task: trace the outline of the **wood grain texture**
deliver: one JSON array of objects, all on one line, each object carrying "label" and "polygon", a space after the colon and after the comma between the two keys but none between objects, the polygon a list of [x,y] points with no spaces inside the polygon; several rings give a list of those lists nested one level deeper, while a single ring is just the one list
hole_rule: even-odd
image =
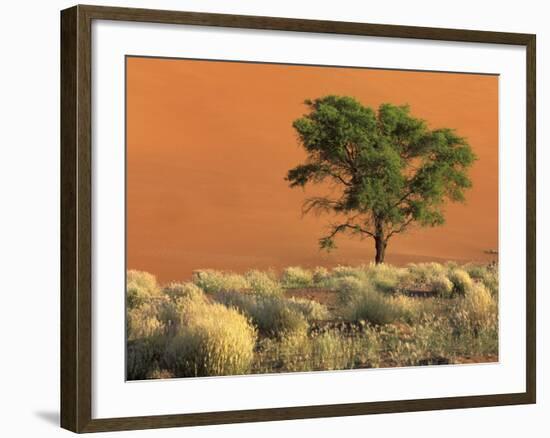
[{"label": "wood grain texture", "polygon": [[[89,432],[296,419],[491,406],[535,403],[536,397],[536,357],[535,226],[536,205],[535,192],[535,143],[536,81],[535,77],[536,41],[534,35],[496,32],[340,22],[267,17],[244,16],[89,6],[76,6],[61,12],[61,426],[75,432]],[[362,403],[173,415],[102,419],[92,419],[92,374],[91,361],[92,345],[91,232],[92,228],[91,213],[91,22],[95,19],[131,21],[340,34],[520,45],[527,48],[527,210],[527,322],[527,380],[525,393]]]},{"label": "wood grain texture", "polygon": [[77,345],[76,338],[78,331],[77,319],[76,292],[77,271],[76,266],[77,252],[76,243],[77,239],[76,218],[76,139],[77,115],[76,104],[77,100],[76,91],[76,44],[77,40],[76,29],[76,8],[71,8],[63,13],[61,19],[61,98],[60,102],[61,114],[61,227],[60,231],[61,239],[61,337],[60,352],[61,374],[60,378],[61,386],[60,402],[61,406],[61,426],[71,430],[77,429],[76,414],[76,407],[78,403]]}]

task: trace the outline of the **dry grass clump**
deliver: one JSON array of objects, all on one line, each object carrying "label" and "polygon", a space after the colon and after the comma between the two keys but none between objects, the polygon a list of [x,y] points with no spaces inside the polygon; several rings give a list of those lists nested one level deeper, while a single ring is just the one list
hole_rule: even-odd
[{"label": "dry grass clump", "polygon": [[296,266],[284,269],[281,277],[281,281],[284,286],[288,288],[299,288],[312,287],[314,282],[313,277],[313,273],[306,269]]},{"label": "dry grass clump", "polygon": [[360,293],[365,287],[369,287],[368,282],[355,276],[342,276],[340,277],[331,278],[327,285],[331,289],[338,293],[338,300],[340,304],[345,304],[350,302],[354,296]]},{"label": "dry grass clump", "polygon": [[146,302],[137,307],[129,307],[127,312],[126,327],[128,340],[133,340],[158,336],[163,334],[165,326],[159,318],[159,308],[157,304],[153,302]]},{"label": "dry grass clump", "polygon": [[246,290],[249,286],[247,281],[243,276],[230,272],[225,272],[207,269],[193,272],[193,283],[203,290],[204,292],[211,293],[236,290]]},{"label": "dry grass clump", "polygon": [[496,302],[487,288],[482,283],[475,283],[468,291],[465,296],[460,298],[456,306],[451,318],[455,325],[460,330],[470,330],[477,333],[497,323],[497,315],[498,307]]},{"label": "dry grass clump", "polygon": [[346,277],[353,277],[364,278],[365,273],[368,268],[362,265],[356,267],[346,266],[338,266],[332,269],[331,274],[331,278]]},{"label": "dry grass clump", "polygon": [[156,278],[151,274],[146,272],[134,270],[128,270],[126,277],[126,299],[129,307],[136,307],[148,301],[152,298],[160,295],[160,291],[157,284]]},{"label": "dry grass clump", "polygon": [[449,280],[453,283],[453,293],[458,295],[463,296],[467,295],[474,286],[474,282],[466,271],[462,269],[457,268],[450,271],[448,275]]},{"label": "dry grass clump", "polygon": [[281,337],[289,333],[300,332],[307,330],[308,325],[305,317],[302,311],[305,308],[279,297],[273,296],[246,294],[242,294],[234,292],[224,292],[216,295],[215,299],[219,302],[229,307],[234,307],[250,318],[261,334],[271,337]]},{"label": "dry grass clump", "polygon": [[[359,367],[402,366],[454,363],[479,358],[495,358],[498,354],[498,267],[491,266],[421,263],[401,268],[385,265],[340,266],[331,270],[324,268],[308,270],[297,267],[286,268],[279,279],[272,271],[251,270],[243,275],[211,270],[196,272],[192,282],[172,283],[160,287],[152,274],[136,271],[128,271],[127,328],[127,375],[129,379],[163,378],[272,372],[346,369]],[[320,289],[306,293],[318,301],[296,297],[285,298],[284,287]],[[293,291],[297,296],[304,291]]]},{"label": "dry grass clump", "polygon": [[245,279],[251,292],[262,295],[272,295],[277,296],[282,294],[282,287],[277,281],[273,272],[264,272],[257,270],[253,270],[249,271],[245,274]]},{"label": "dry grass clump", "polygon": [[352,296],[348,303],[344,305],[341,312],[345,320],[357,322],[365,321],[371,324],[378,325],[388,324],[400,319],[404,316],[404,310],[398,301],[392,299],[377,291],[373,288],[366,286]]},{"label": "dry grass clump", "polygon": [[430,290],[436,293],[442,297],[450,298],[453,292],[454,286],[451,280],[444,275],[440,274],[431,278],[429,285]]},{"label": "dry grass clump", "polygon": [[485,266],[481,265],[469,264],[464,267],[472,279],[481,282],[490,292],[495,299],[498,295],[498,269],[497,265],[489,265]]},{"label": "dry grass clump", "polygon": [[234,310],[217,303],[211,304],[204,300],[189,299],[185,298],[181,303],[180,326],[177,333],[169,342],[166,353],[166,360],[169,369],[178,377],[201,376],[212,376],[242,374],[247,373],[253,358],[253,351],[256,339],[256,332],[245,316]]},{"label": "dry grass clump", "polygon": [[203,295],[203,291],[200,287],[193,283],[189,282],[180,283],[176,282],[172,282],[162,288],[162,292],[166,295],[173,300],[177,300],[181,298],[197,298]]},{"label": "dry grass clump", "polygon": [[126,352],[126,371],[127,379],[132,380],[140,380],[147,379],[152,370],[158,369],[163,362],[166,347],[165,338],[157,335],[152,337],[128,340]]},{"label": "dry grass clump", "polygon": [[309,321],[316,321],[328,319],[330,316],[328,309],[322,304],[312,300],[307,299],[303,299],[292,297],[286,301],[289,306],[297,310]]},{"label": "dry grass clump", "polygon": [[323,285],[330,277],[330,272],[327,268],[323,267],[316,267],[313,271],[312,276],[313,274],[313,281],[315,285]]},{"label": "dry grass clump", "polygon": [[385,293],[395,293],[399,292],[403,280],[408,273],[408,271],[404,268],[400,268],[385,264],[371,264],[366,271],[366,275],[373,286],[379,291]]},{"label": "dry grass clump", "polygon": [[286,336],[281,339],[266,339],[261,341],[253,368],[254,372],[267,372],[275,370],[279,372],[292,372],[351,369],[360,366],[378,366],[379,346],[376,338],[371,339],[365,336],[361,337],[350,337],[338,330],[332,330],[313,335],[309,335],[305,333],[297,333]]}]

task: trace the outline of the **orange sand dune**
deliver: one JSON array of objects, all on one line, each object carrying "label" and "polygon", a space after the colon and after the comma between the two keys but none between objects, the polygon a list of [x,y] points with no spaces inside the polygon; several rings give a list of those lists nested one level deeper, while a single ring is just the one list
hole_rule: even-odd
[{"label": "orange sand dune", "polygon": [[291,123],[305,112],[304,99],[333,94],[354,96],[366,105],[377,106],[381,103],[410,104],[413,115],[426,119],[431,127],[452,127],[468,139],[479,159],[472,169],[473,188],[467,193],[467,204],[448,205],[446,226],[430,229],[416,229],[392,240],[388,248],[387,262],[400,264],[415,261],[433,260],[486,261],[495,259],[483,251],[498,248],[498,80],[497,76],[278,65],[138,58],[127,58],[127,243],[128,268],[150,271],[162,281],[188,278],[194,269],[211,268],[241,271],[256,268],[369,263],[374,253],[372,241],[342,237],[337,242],[339,249],[329,254],[319,251],[317,241],[326,226],[326,217],[301,216],[301,204],[310,190],[289,189],[284,177],[288,169],[303,161],[305,154],[298,145]]}]

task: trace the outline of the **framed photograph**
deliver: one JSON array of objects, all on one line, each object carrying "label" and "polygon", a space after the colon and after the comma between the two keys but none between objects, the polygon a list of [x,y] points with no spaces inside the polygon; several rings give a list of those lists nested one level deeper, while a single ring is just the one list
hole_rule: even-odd
[{"label": "framed photograph", "polygon": [[61,425],[75,433],[535,403],[535,35],[496,32],[88,6],[76,6],[61,12]]}]

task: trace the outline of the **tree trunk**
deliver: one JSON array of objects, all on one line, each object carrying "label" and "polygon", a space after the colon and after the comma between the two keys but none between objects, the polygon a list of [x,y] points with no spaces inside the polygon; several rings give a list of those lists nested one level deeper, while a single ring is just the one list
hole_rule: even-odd
[{"label": "tree trunk", "polygon": [[376,254],[375,258],[375,262],[376,264],[380,264],[384,262],[385,252],[387,244],[388,243],[384,240],[383,236],[376,236],[375,239]]}]

